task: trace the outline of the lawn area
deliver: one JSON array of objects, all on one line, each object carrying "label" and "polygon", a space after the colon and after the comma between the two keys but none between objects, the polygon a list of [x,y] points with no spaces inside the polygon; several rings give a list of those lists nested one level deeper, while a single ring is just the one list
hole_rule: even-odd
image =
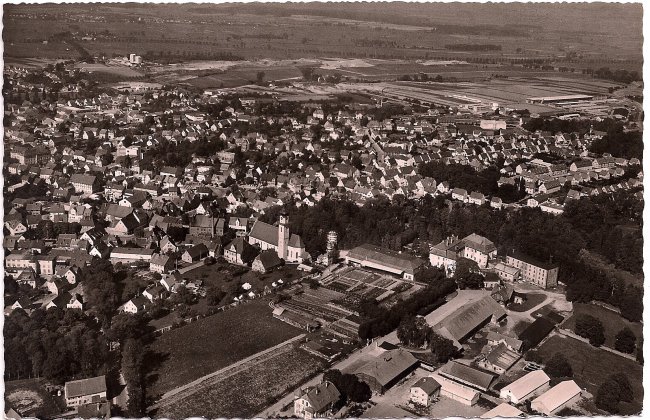
[{"label": "lawn area", "polygon": [[285,394],[296,387],[304,380],[313,375],[321,368],[323,361],[294,347],[287,351],[271,359],[242,371],[198,392],[174,405],[166,407],[155,415],[159,418],[184,418],[189,412],[194,417],[217,418],[252,418]]},{"label": "lawn area", "polygon": [[628,321],[618,314],[600,306],[591,304],[574,303],[574,313],[563,325],[563,327],[575,332],[575,320],[578,315],[590,315],[600,320],[603,324],[605,337],[605,346],[614,348],[616,334],[626,326],[632,330],[638,339],[642,337],[643,329],[642,324]]},{"label": "lawn area", "polygon": [[150,362],[151,382],[147,393],[153,396],[162,394],[178,386],[183,385],[214,371],[301,334],[300,330],[272,317],[272,312],[266,299],[257,299],[209,317],[201,319],[186,326],[167,332],[156,338],[149,348],[150,353],[144,358]]},{"label": "lawn area", "polygon": [[546,299],[546,295],[541,293],[527,293],[525,302],[521,304],[512,304],[508,306],[508,309],[517,312],[525,312],[529,310],[542,303]]},{"label": "lawn area", "polygon": [[206,286],[218,287],[228,294],[227,298],[221,303],[223,304],[232,302],[234,296],[244,292],[239,286],[248,283],[253,287],[249,291],[262,292],[266,286],[271,287],[272,283],[280,279],[286,283],[299,277],[303,274],[296,269],[296,265],[287,265],[266,274],[256,272],[246,267],[237,266],[224,262],[217,262],[214,264],[208,265],[204,265],[183,274],[182,277],[191,281],[198,279],[203,280]]},{"label": "lawn area", "polygon": [[23,416],[43,418],[53,418],[65,411],[65,405],[62,397],[56,397],[52,395],[45,389],[43,380],[35,379],[20,380],[10,381],[5,383],[5,402],[9,404]]},{"label": "lawn area", "polygon": [[587,344],[571,338],[555,335],[550,338],[539,347],[538,352],[543,361],[547,361],[557,352],[562,353],[569,361],[573,370],[573,379],[594,396],[598,386],[604,382],[611,373],[622,372],[629,378],[634,394],[634,402],[627,404],[621,404],[621,415],[632,415],[641,411],[643,399],[643,366],[637,363],[601,349],[595,348]]}]

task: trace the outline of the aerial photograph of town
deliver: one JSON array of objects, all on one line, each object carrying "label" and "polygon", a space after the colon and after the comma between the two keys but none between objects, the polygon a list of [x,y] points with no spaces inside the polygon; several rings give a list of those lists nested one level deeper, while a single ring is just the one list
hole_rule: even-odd
[{"label": "aerial photograph of town", "polygon": [[310,3],[73,3],[3,4],[3,97],[4,419],[151,418],[413,418],[641,415],[643,406],[643,11],[641,3]]}]

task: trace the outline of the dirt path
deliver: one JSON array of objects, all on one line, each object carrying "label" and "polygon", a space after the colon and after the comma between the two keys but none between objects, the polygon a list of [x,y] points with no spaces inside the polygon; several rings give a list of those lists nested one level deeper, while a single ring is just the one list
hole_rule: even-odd
[{"label": "dirt path", "polygon": [[292,349],[292,344],[304,338],[305,334],[301,334],[274,346],[250,356],[187,384],[176,388],[165,393],[156,403],[149,407],[149,411],[159,409],[176,403],[194,394],[204,388],[208,387],[242,371]]}]

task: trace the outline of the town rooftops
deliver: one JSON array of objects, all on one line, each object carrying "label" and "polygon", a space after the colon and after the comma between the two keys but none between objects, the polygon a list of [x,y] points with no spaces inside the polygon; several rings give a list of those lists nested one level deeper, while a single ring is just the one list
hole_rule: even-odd
[{"label": "town rooftops", "polygon": [[66,398],[70,398],[106,392],[106,380],[104,375],[95,377],[72,381],[65,383],[65,394]]},{"label": "town rooftops", "polygon": [[442,376],[473,387],[484,391],[488,389],[495,377],[493,374],[479,370],[455,361],[450,361],[437,372]]},{"label": "town rooftops", "polygon": [[71,183],[77,183],[87,185],[92,185],[94,184],[96,180],[96,176],[92,175],[84,174],[73,174],[70,180]]},{"label": "town rooftops", "polygon": [[153,255],[154,251],[153,249],[133,248],[121,247],[117,247],[112,250],[111,255],[112,256],[116,254],[129,255]]}]

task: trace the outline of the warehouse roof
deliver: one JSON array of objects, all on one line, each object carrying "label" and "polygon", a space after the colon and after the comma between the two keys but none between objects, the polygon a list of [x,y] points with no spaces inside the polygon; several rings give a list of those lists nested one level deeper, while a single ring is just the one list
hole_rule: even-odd
[{"label": "warehouse roof", "polygon": [[525,415],[522,411],[511,405],[504,402],[500,404],[491,410],[483,414],[480,418],[487,419],[491,419],[497,417],[525,417]]},{"label": "warehouse roof", "polygon": [[483,390],[487,390],[494,379],[495,375],[474,368],[455,361],[450,361],[442,367],[438,372],[440,375]]},{"label": "warehouse roof", "polygon": [[506,311],[490,296],[488,295],[459,308],[443,320],[437,325],[432,328],[436,330],[444,328],[455,340],[460,341],[482,324],[491,318],[500,319],[506,316]]},{"label": "warehouse roof", "polygon": [[369,244],[365,244],[352,249],[348,252],[347,257],[358,260],[367,261],[390,268],[399,270],[406,273],[413,274],[416,270],[425,263],[422,259],[393,251],[388,250]]},{"label": "warehouse roof", "polygon": [[382,386],[385,386],[405,371],[417,364],[418,360],[410,353],[401,349],[387,351],[383,353],[378,357],[368,362],[359,368],[355,373],[362,374],[375,378]]},{"label": "warehouse roof", "polygon": [[553,412],[575,396],[581,393],[581,389],[573,380],[563,381],[547,391],[536,399],[531,403],[536,405],[541,404],[550,412]]}]

